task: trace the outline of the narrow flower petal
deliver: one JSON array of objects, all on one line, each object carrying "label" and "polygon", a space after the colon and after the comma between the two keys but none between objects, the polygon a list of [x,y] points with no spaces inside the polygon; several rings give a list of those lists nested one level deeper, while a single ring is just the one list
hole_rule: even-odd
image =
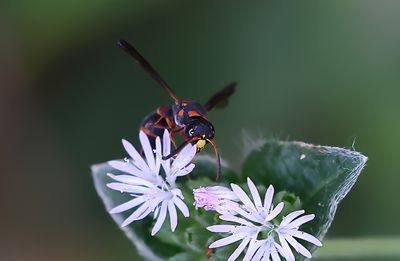
[{"label": "narrow flower petal", "polygon": [[148,216],[152,211],[153,213],[153,209],[149,204],[149,207],[143,212],[135,218],[135,220],[139,220],[143,219]]},{"label": "narrow flower petal", "polygon": [[247,195],[243,190],[242,188],[241,188],[237,185],[232,183],[231,186],[231,187],[233,191],[236,195],[242,202],[245,206],[253,210],[256,210],[254,205],[251,201],[249,197]]},{"label": "narrow flower petal", "polygon": [[281,226],[284,226],[289,223],[294,219],[299,216],[305,213],[305,211],[303,210],[298,210],[293,212],[292,212],[283,218],[283,221],[281,222]]},{"label": "narrow flower petal", "polygon": [[312,258],[312,256],[310,252],[303,246],[295,240],[292,236],[288,235],[284,235],[285,238],[290,245],[299,253],[308,258]]},{"label": "narrow flower petal", "polygon": [[146,201],[137,209],[122,223],[121,227],[124,227],[128,225],[134,221],[137,220],[137,216],[138,217],[145,212],[149,207],[149,203]]},{"label": "narrow flower petal", "polygon": [[274,189],[272,185],[270,185],[267,190],[265,195],[264,202],[264,207],[268,212],[270,208],[272,203],[274,193]]},{"label": "narrow flower petal", "polygon": [[283,236],[284,235],[279,234],[278,236],[279,238],[280,244],[282,247],[285,254],[285,257],[287,261],[294,261],[295,259],[293,254],[290,248],[290,247],[287,242]]},{"label": "narrow flower petal", "polygon": [[183,168],[189,164],[195,155],[197,151],[196,146],[194,146],[190,144],[187,144],[177,156],[173,162],[172,165],[172,169],[174,170]]},{"label": "narrow flower petal", "polygon": [[314,219],[315,215],[313,214],[308,214],[310,215],[305,215],[296,219],[287,225],[286,228],[295,228],[301,226],[301,225],[310,221]]},{"label": "narrow flower petal", "polygon": [[154,184],[144,179],[136,177],[129,175],[114,175],[111,173],[107,173],[107,177],[108,176],[115,180],[120,182],[125,183],[132,185],[138,185],[154,188],[155,186]]},{"label": "narrow flower petal", "polygon": [[167,208],[167,204],[169,204],[165,201],[163,201],[161,207],[160,212],[156,222],[152,230],[151,235],[154,236],[160,229],[165,220],[166,216]]},{"label": "narrow flower petal", "polygon": [[119,192],[137,193],[147,193],[150,189],[146,187],[134,185],[127,184],[123,183],[113,182],[112,183],[108,183],[107,186],[108,187],[114,190],[121,191]]},{"label": "narrow flower petal", "polygon": [[158,177],[160,171],[161,161],[161,150],[162,150],[161,146],[161,142],[159,137],[156,137],[155,144],[156,142],[156,148],[155,165],[155,173]]},{"label": "narrow flower petal", "polygon": [[269,221],[273,219],[278,215],[279,215],[282,210],[283,210],[284,204],[283,202],[280,202],[267,216],[265,220],[265,221]]},{"label": "narrow flower petal", "polygon": [[192,172],[195,166],[195,164],[191,163],[190,164],[184,167],[177,173],[176,174],[177,178],[179,176],[184,176]]},{"label": "narrow flower petal", "polygon": [[145,155],[147,163],[150,169],[153,171],[156,169],[154,155],[153,150],[151,147],[150,142],[146,134],[142,131],[140,131],[139,138]]},{"label": "narrow flower petal", "polygon": [[322,243],[315,237],[305,232],[294,230],[296,231],[290,231],[290,235],[292,235],[294,237],[299,238],[314,244],[314,245],[318,246],[322,246]]},{"label": "narrow flower petal", "polygon": [[257,239],[256,237],[253,237],[250,242],[247,250],[245,255],[243,259],[243,261],[250,261],[253,256],[254,256],[255,252],[259,249],[262,244],[262,241]]},{"label": "narrow flower petal", "polygon": [[189,217],[189,211],[186,205],[182,200],[177,197],[175,197],[174,196],[173,201],[175,204],[179,209],[185,217]]},{"label": "narrow flower petal", "polygon": [[141,204],[146,201],[146,200],[145,196],[141,196],[136,198],[135,198],[127,202],[117,206],[110,210],[109,213],[113,214],[116,213],[120,213],[132,208],[133,208]]},{"label": "narrow flower petal", "polygon": [[220,239],[216,241],[209,246],[209,248],[217,248],[219,247],[228,245],[238,241],[246,237],[246,234],[242,233],[243,234],[234,234],[230,236]]},{"label": "narrow flower petal", "polygon": [[218,217],[221,218],[219,219],[226,221],[234,222],[247,226],[255,226],[254,224],[242,218],[238,217],[229,214],[225,214]]},{"label": "narrow flower petal", "polygon": [[[163,144],[162,149],[163,151],[162,156],[168,156],[171,152],[171,146],[170,135],[168,131],[166,130],[165,129],[163,136]],[[165,171],[165,173],[170,173],[171,163],[170,164],[171,159],[167,159],[169,160],[164,160],[162,161],[162,165]]]},{"label": "narrow flower petal", "polygon": [[211,232],[222,233],[226,233],[231,232],[231,233],[235,230],[236,226],[232,225],[211,225],[213,226],[208,226],[207,229],[208,230]]},{"label": "narrow flower petal", "polygon": [[276,245],[271,245],[271,256],[273,261],[279,261],[281,260],[278,254],[278,252],[275,246]]},{"label": "narrow flower petal", "polygon": [[236,260],[243,251],[245,247],[246,247],[250,240],[249,238],[245,238],[239,245],[236,249],[230,256],[228,259],[228,261],[232,261]]},{"label": "narrow flower petal", "polygon": [[258,214],[257,216],[253,214],[247,212],[240,207],[235,204],[234,203],[231,207],[232,209],[230,210],[234,211],[238,214],[242,216],[247,219],[251,220],[251,221],[259,223],[263,223],[263,221],[258,218]]},{"label": "narrow flower petal", "polygon": [[177,224],[177,219],[178,221],[176,209],[173,201],[171,200],[169,201],[168,202],[168,209],[170,220],[171,231],[174,232],[176,228]]},{"label": "narrow flower petal", "polygon": [[247,180],[248,186],[252,195],[252,197],[254,201],[255,206],[259,211],[262,207],[262,204],[260,196],[256,187],[250,178],[247,178]]},{"label": "narrow flower petal", "polygon": [[263,239],[262,244],[255,254],[251,260],[254,261],[260,261],[263,257],[264,255],[265,260],[269,261],[270,251],[270,249],[269,244],[263,242],[267,241]]},{"label": "narrow flower petal", "polygon": [[134,161],[140,169],[144,171],[149,172],[150,170],[148,166],[141,156],[134,147],[131,143],[126,140],[123,139],[122,142],[124,147],[126,151],[129,155]]},{"label": "narrow flower petal", "polygon": [[145,173],[141,170],[134,166],[132,163],[120,160],[113,160],[106,162],[113,168],[119,170],[123,172],[131,174],[135,176],[141,177],[145,176]]}]

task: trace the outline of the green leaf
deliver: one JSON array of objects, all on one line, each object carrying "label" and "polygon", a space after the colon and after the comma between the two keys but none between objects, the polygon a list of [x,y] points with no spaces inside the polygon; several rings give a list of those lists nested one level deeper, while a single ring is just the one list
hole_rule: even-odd
[{"label": "green leaf", "polygon": [[[272,184],[276,191],[286,191],[294,194],[300,198],[302,209],[306,210],[306,213],[312,213],[316,215],[314,220],[301,227],[301,229],[316,236],[321,240],[325,235],[333,220],[338,204],[347,194],[357,179],[368,158],[357,152],[335,147],[318,146],[297,142],[267,141],[265,145],[258,150],[251,153],[245,162],[243,168],[244,177],[249,177],[257,184],[262,184],[266,186]],[[307,249],[315,250],[314,245],[309,245]]]}]

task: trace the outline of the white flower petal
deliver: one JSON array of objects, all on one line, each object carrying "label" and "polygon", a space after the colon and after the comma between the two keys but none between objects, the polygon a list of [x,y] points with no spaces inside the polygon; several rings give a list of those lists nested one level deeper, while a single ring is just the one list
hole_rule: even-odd
[{"label": "white flower petal", "polygon": [[220,239],[216,241],[209,246],[209,248],[216,248],[228,245],[240,240],[247,236],[245,235],[247,234],[243,233],[241,234],[234,234],[230,236]]},{"label": "white flower petal", "polygon": [[142,131],[140,131],[139,138],[145,155],[148,166],[153,172],[156,169],[154,156],[153,150],[150,144],[150,142],[146,134]]},{"label": "white flower petal", "polygon": [[174,232],[177,226],[177,221],[178,221],[176,209],[173,201],[171,200],[169,201],[168,202],[168,209],[170,220],[171,231]]},{"label": "white flower petal", "polygon": [[315,215],[313,214],[308,214],[310,215],[305,215],[296,219],[287,225],[286,224],[286,228],[296,228],[302,225],[303,224],[308,222],[314,219]]},{"label": "white flower petal", "polygon": [[110,214],[119,213],[123,212],[127,210],[135,207],[141,204],[146,201],[146,197],[144,196],[140,196],[122,204],[115,207],[109,211]]},{"label": "white flower petal", "polygon": [[314,244],[314,245],[318,246],[322,246],[322,243],[315,237],[305,232],[295,230],[291,230],[287,233],[294,237],[299,238]]},{"label": "white flower petal", "polygon": [[235,230],[236,226],[232,225],[211,225],[213,226],[208,226],[207,229],[208,230],[211,232],[222,233],[227,233],[231,232],[231,233]]},{"label": "white flower petal", "polygon": [[250,240],[249,238],[246,238],[242,240],[242,241],[236,249],[230,256],[228,259],[228,261],[232,261],[236,260],[243,251],[245,247],[246,247]]},{"label": "white flower petal", "polygon": [[287,234],[281,234],[288,243],[298,252],[298,246],[299,244],[291,235]]},{"label": "white flower petal", "polygon": [[288,235],[284,235],[285,238],[290,245],[294,247],[297,252],[308,258],[312,258],[312,256],[310,252],[303,246],[295,240],[292,236]]},{"label": "white flower petal", "polygon": [[258,249],[259,249],[262,244],[262,241],[257,240],[257,238],[255,237],[253,237],[250,242],[247,250],[245,256],[244,255],[243,261],[250,261],[253,256]]},{"label": "white flower petal", "polygon": [[185,217],[189,217],[189,211],[186,205],[181,199],[177,197],[173,197],[173,201],[175,204],[179,209]]},{"label": "white flower petal", "polygon": [[250,178],[247,178],[247,180],[248,186],[252,195],[252,197],[254,201],[255,207],[259,210],[261,210],[262,206],[262,204],[260,196],[256,187]]},{"label": "white flower petal", "polygon": [[168,202],[164,201],[161,206],[160,212],[156,222],[152,230],[151,235],[154,236],[160,229],[165,220],[166,217],[167,207]]},{"label": "white flower petal", "polygon": [[140,220],[146,217],[152,212],[153,212],[153,209],[150,205],[145,211],[135,218],[135,220]]},{"label": "white flower petal", "polygon": [[129,175],[115,175],[111,173],[107,173],[107,177],[108,176],[113,179],[120,182],[125,183],[132,185],[136,185],[145,186],[150,188],[154,188],[155,186],[154,184],[144,179],[136,177]]},{"label": "white flower petal", "polygon": [[140,169],[146,172],[149,172],[150,170],[148,166],[141,156],[133,146],[131,143],[126,140],[122,139],[122,142],[124,147],[126,151],[129,155],[134,161]]},{"label": "white flower petal", "polygon": [[218,217],[221,219],[221,220],[234,222],[247,226],[251,227],[255,227],[256,226],[252,223],[242,218],[234,216],[230,214],[224,214]]},{"label": "white flower petal", "polygon": [[148,180],[152,179],[153,177],[149,175],[135,166],[134,166],[132,162],[128,162],[119,160],[113,160],[108,162],[108,164],[113,168],[129,174],[131,174],[137,177],[139,177]]},{"label": "white flower petal", "polygon": [[194,146],[190,144],[188,144],[180,151],[172,164],[172,172],[174,172],[185,167],[186,166],[191,162],[197,151],[196,146]]},{"label": "white flower petal", "polygon": [[149,207],[149,203],[150,202],[146,201],[137,209],[122,223],[121,227],[124,227],[128,225],[134,221],[138,219],[136,218],[145,213],[146,211]]},{"label": "white flower petal", "polygon": [[111,182],[113,183],[108,183],[107,186],[108,187],[114,190],[121,191],[119,192],[136,193],[146,193],[152,190],[146,187],[134,185],[124,184],[126,183]]},{"label": "white flower petal", "polygon": [[303,210],[298,210],[293,212],[292,212],[283,218],[282,222],[281,222],[280,226],[284,226],[289,223],[294,219],[299,216],[305,213],[305,211]]},{"label": "white flower petal", "polygon": [[261,245],[251,260],[254,261],[259,261],[264,257],[262,256],[266,257],[266,260],[269,260],[269,256],[270,250],[269,244],[265,243],[266,240],[263,240]]},{"label": "white flower petal", "polygon": [[275,243],[273,246],[271,243],[271,253],[272,261],[279,261],[281,260],[278,254],[278,252],[275,246]]},{"label": "white flower petal", "polygon": [[[171,152],[171,146],[170,135],[168,131],[166,130],[165,129],[163,136],[163,152],[162,156],[168,156]],[[162,165],[165,171],[165,173],[169,173],[168,174],[170,173],[171,162],[170,164],[171,159],[167,159],[169,160],[162,161]]]},{"label": "white flower petal", "polygon": [[267,190],[265,195],[264,202],[264,208],[268,211],[269,211],[272,203],[274,193],[274,189],[272,185],[270,185]]},{"label": "white flower petal", "polygon": [[274,242],[272,243],[275,248],[282,257],[285,257],[286,254],[282,247],[282,245],[281,247],[278,243]]},{"label": "white flower petal", "polygon": [[155,174],[158,175],[159,175],[162,155],[161,156],[162,151],[160,138],[158,137],[157,136],[155,142],[156,146],[156,150],[155,165]]},{"label": "white flower petal", "polygon": [[241,188],[237,185],[232,183],[231,186],[232,190],[245,206],[249,208],[249,209],[256,210],[254,205],[251,201],[249,197],[247,195],[243,190],[242,188]]},{"label": "white flower petal", "polygon": [[283,202],[280,202],[267,216],[265,220],[265,221],[269,221],[273,219],[278,215],[279,215],[282,210],[283,210],[284,204]]},{"label": "white flower petal", "polygon": [[284,257],[285,257],[287,261],[294,261],[295,259],[293,254],[290,248],[290,247],[283,236],[284,235],[278,234],[279,240],[281,245],[283,249],[284,254],[285,253]]},{"label": "white flower petal", "polygon": [[184,176],[192,172],[195,166],[195,164],[191,163],[190,164],[185,167],[184,167],[178,171],[177,171],[175,175],[178,176]]},{"label": "white flower petal", "polygon": [[258,215],[256,215],[249,213],[244,210],[239,206],[235,204],[232,204],[230,207],[232,211],[233,211],[247,219],[248,219],[254,222],[260,223],[264,223],[262,219],[261,221],[258,217]]},{"label": "white flower petal", "polygon": [[163,134],[163,156],[168,156],[171,152],[171,145],[170,134],[166,129]]}]

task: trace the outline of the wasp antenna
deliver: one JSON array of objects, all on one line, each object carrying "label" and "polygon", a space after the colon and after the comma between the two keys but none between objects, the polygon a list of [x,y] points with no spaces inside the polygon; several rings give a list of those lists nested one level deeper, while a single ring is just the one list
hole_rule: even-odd
[{"label": "wasp antenna", "polygon": [[169,155],[165,156],[162,157],[163,160],[167,160],[179,153],[185,146],[194,140],[193,138],[188,140],[187,140],[184,142],[177,148],[171,153]]},{"label": "wasp antenna", "polygon": [[122,39],[120,39],[117,43],[117,45],[130,55],[150,76],[166,90],[170,97],[174,100],[176,104],[180,104],[180,101],[173,90],[160,75],[150,64],[131,44],[126,41]]},{"label": "wasp antenna", "polygon": [[217,149],[217,147],[215,141],[208,139],[207,140],[208,142],[212,144],[216,158],[217,170],[216,177],[216,181],[218,180],[221,173],[221,162],[219,153]]}]

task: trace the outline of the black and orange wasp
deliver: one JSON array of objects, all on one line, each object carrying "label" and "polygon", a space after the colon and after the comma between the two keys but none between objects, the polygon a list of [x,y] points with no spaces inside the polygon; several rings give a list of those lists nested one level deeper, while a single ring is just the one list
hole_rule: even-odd
[{"label": "black and orange wasp", "polygon": [[[229,97],[235,92],[236,82],[231,83],[215,94],[203,105],[193,100],[183,100],[179,99],[173,90],[159,74],[141,54],[130,44],[126,41],[122,39],[118,41],[118,46],[128,53],[153,79],[165,89],[174,102],[174,104],[169,104],[160,106],[154,111],[147,115],[141,123],[140,128],[149,138],[153,144],[156,137],[162,135],[165,129],[169,131],[171,136],[171,140],[175,146],[175,150],[171,154],[164,157],[163,159],[169,159],[175,155],[185,147],[189,143],[196,145],[198,152],[202,150],[207,143],[212,144],[216,158],[217,164],[217,179],[221,172],[221,165],[219,153],[214,139],[215,131],[214,126],[209,122],[207,112],[214,108],[226,104]],[[180,146],[176,146],[175,140],[173,138],[174,133],[183,137],[185,141]]]}]

